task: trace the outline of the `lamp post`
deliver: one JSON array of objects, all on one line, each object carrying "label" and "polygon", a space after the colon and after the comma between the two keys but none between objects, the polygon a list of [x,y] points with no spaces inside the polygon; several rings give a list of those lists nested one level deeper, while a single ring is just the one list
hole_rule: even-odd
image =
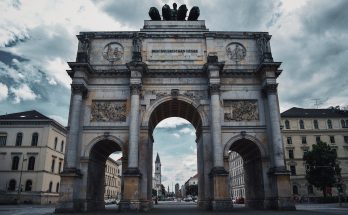
[{"label": "lamp post", "polygon": [[24,154],[22,160],[21,165],[20,176],[19,180],[18,191],[18,203],[20,203],[20,199],[21,195],[22,186],[21,182],[22,178],[23,166],[24,161],[28,160],[25,158],[24,159]]}]

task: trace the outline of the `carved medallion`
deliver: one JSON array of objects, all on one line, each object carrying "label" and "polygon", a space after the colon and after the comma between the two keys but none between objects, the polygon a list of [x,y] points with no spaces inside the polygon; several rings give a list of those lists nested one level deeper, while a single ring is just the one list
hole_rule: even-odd
[{"label": "carved medallion", "polygon": [[247,121],[258,120],[259,118],[258,108],[258,104],[256,100],[226,100],[228,101],[224,101],[224,121]]},{"label": "carved medallion", "polygon": [[246,49],[242,44],[236,43],[230,43],[226,48],[227,56],[228,56],[230,60],[237,62],[238,62],[244,59],[246,55]]},{"label": "carved medallion", "polygon": [[126,101],[94,101],[92,102],[91,111],[91,116],[90,121],[99,122],[125,122],[127,117],[127,106]]},{"label": "carved medallion", "polygon": [[108,43],[104,48],[103,53],[103,57],[107,60],[111,62],[113,62],[121,60],[123,56],[124,52],[123,47],[118,43]]}]

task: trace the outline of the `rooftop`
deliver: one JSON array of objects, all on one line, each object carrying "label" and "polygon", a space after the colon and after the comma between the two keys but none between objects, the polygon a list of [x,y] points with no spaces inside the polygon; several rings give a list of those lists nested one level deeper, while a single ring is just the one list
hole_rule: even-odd
[{"label": "rooftop", "polygon": [[281,117],[295,118],[299,117],[304,118],[329,118],[327,117],[333,118],[337,118],[348,117],[348,111],[346,110],[342,110],[333,108],[325,109],[308,109],[302,108],[294,107],[290,109],[281,113]]},{"label": "rooftop", "polygon": [[35,110],[31,110],[29,111],[21,112],[8,114],[4,115],[0,115],[0,119],[13,120],[30,120],[34,119],[36,120],[40,119],[49,120],[51,119]]}]

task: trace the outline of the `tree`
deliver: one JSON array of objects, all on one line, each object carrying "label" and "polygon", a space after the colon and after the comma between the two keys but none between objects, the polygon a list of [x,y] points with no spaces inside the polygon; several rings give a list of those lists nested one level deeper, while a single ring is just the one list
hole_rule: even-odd
[{"label": "tree", "polygon": [[153,189],[152,190],[152,196],[157,196],[157,190]]},{"label": "tree", "polygon": [[323,191],[324,198],[326,196],[326,187],[331,187],[335,185],[336,181],[336,174],[335,169],[337,169],[336,163],[337,155],[336,151],[330,147],[327,143],[321,141],[317,144],[313,145],[312,150],[304,154],[303,158],[307,166],[306,171],[306,178],[308,182]]},{"label": "tree", "polygon": [[196,196],[198,195],[198,185],[189,185],[187,191],[186,195],[187,193],[187,195]]}]

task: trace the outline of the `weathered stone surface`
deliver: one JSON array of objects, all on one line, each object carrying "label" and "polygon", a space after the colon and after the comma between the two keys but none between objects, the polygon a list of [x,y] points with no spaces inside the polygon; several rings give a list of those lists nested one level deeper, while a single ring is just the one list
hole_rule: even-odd
[{"label": "weathered stone surface", "polygon": [[[231,150],[238,151],[248,164],[245,168],[248,189],[246,199],[249,207],[283,209],[292,208],[293,204],[290,200],[289,176],[284,173],[284,152],[280,138],[279,113],[276,84],[280,63],[273,62],[269,41],[270,37],[269,33],[251,32],[220,32],[207,29],[203,20],[198,21],[145,21],[143,29],[137,32],[81,32],[79,50],[83,55],[80,60],[85,62],[70,62],[73,71],[69,72],[75,86],[84,86],[82,91],[74,90],[70,110],[68,148],[71,149],[66,160],[69,167],[78,170],[82,173],[80,177],[63,177],[62,190],[72,192],[68,199],[61,199],[60,210],[75,210],[88,211],[100,208],[102,181],[96,180],[97,174],[102,174],[103,169],[99,169],[111,153],[117,151],[123,151],[123,173],[121,210],[147,210],[151,209],[153,130],[160,121],[166,118],[175,116],[187,119],[196,129],[199,187],[198,205],[203,208],[217,210],[229,210],[232,206],[229,199],[227,175],[220,170],[211,175],[212,170],[224,169],[224,159]],[[252,183],[256,178],[258,183]]]}]

